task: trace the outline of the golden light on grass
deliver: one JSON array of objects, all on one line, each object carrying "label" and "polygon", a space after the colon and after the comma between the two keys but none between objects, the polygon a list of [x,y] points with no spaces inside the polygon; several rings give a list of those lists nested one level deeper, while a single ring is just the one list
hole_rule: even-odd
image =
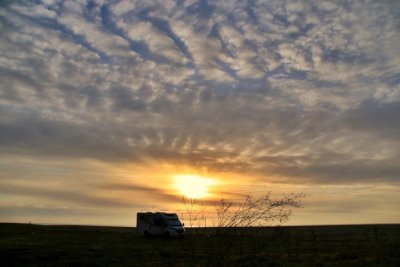
[{"label": "golden light on grass", "polygon": [[209,194],[209,187],[216,184],[215,180],[207,177],[203,177],[198,175],[181,174],[173,176],[174,182],[175,187],[178,192],[186,197],[191,198],[206,198]]}]

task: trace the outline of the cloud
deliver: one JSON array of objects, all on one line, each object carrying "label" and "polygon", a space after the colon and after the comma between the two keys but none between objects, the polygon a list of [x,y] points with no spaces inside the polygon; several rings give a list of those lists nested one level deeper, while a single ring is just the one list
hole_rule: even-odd
[{"label": "cloud", "polygon": [[98,206],[118,208],[127,208],[132,207],[132,203],[126,202],[112,198],[99,197],[92,195],[87,192],[82,192],[67,190],[63,190],[52,188],[34,187],[30,186],[18,185],[14,185],[2,183],[1,188],[2,194],[9,195],[14,195],[33,196],[40,199],[50,199],[53,203],[58,202],[65,205],[77,204],[84,206]]},{"label": "cloud", "polygon": [[[40,222],[133,225],[132,210],[151,210],[155,203],[164,203],[158,208],[167,210],[181,201],[170,179],[176,173],[195,173],[214,176],[221,184],[211,190],[213,194],[223,194],[235,200],[245,192],[282,191],[304,191],[307,195],[304,213],[299,212],[300,220],[318,217],[321,223],[344,222],[353,213],[352,222],[365,223],[379,217],[379,222],[398,221],[398,213],[393,212],[398,205],[399,159],[400,62],[399,3],[393,1],[367,2],[345,1],[194,1],[47,1],[3,1],[0,8],[0,190],[6,197],[0,208],[1,220],[6,221],[35,221]],[[212,198],[205,205],[216,205]]]},{"label": "cloud", "polygon": [[263,177],[274,175],[274,181],[327,183],[396,182],[398,158],[399,126],[397,122],[400,79],[399,59],[398,3],[340,3],[333,1],[318,3],[303,1],[284,3],[280,1],[257,2],[227,1],[222,2],[158,1],[114,1],[109,3],[95,2],[88,4],[72,1],[50,1],[28,4],[16,1],[0,7],[4,32],[1,36],[0,67],[1,90],[0,95],[0,150],[12,153],[50,155],[61,157],[91,158],[107,162],[130,162],[141,165],[147,159],[186,164],[219,172],[235,172],[245,175]]}]

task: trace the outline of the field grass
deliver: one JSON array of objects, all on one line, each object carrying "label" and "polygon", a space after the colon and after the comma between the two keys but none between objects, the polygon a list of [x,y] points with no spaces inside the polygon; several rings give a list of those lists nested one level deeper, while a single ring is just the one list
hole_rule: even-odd
[{"label": "field grass", "polygon": [[25,224],[5,224],[0,224],[0,266],[160,266],[353,266],[400,266],[400,225],[361,225],[339,226],[313,226],[295,227],[231,229],[226,232],[216,234],[216,229],[188,229],[184,239],[146,238],[135,235],[135,228],[82,226],[49,226]]}]

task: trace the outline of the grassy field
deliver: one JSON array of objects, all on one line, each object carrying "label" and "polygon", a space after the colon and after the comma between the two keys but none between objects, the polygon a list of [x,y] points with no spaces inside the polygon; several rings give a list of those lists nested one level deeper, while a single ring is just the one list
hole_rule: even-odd
[{"label": "grassy field", "polygon": [[353,266],[400,266],[400,225],[362,225],[340,226],[315,226],[268,228],[236,229],[215,235],[215,229],[189,229],[184,239],[146,238],[135,235],[135,228],[80,226],[48,226],[24,224],[0,224],[0,266],[162,266]]}]

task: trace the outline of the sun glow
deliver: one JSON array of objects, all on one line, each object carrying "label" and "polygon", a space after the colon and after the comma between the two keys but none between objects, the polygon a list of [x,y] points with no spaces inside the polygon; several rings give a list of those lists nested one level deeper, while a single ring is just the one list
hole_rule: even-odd
[{"label": "sun glow", "polygon": [[172,178],[174,178],[174,185],[177,190],[186,197],[191,198],[203,198],[209,196],[209,187],[216,184],[215,180],[210,178],[203,177],[196,175],[176,175]]}]

